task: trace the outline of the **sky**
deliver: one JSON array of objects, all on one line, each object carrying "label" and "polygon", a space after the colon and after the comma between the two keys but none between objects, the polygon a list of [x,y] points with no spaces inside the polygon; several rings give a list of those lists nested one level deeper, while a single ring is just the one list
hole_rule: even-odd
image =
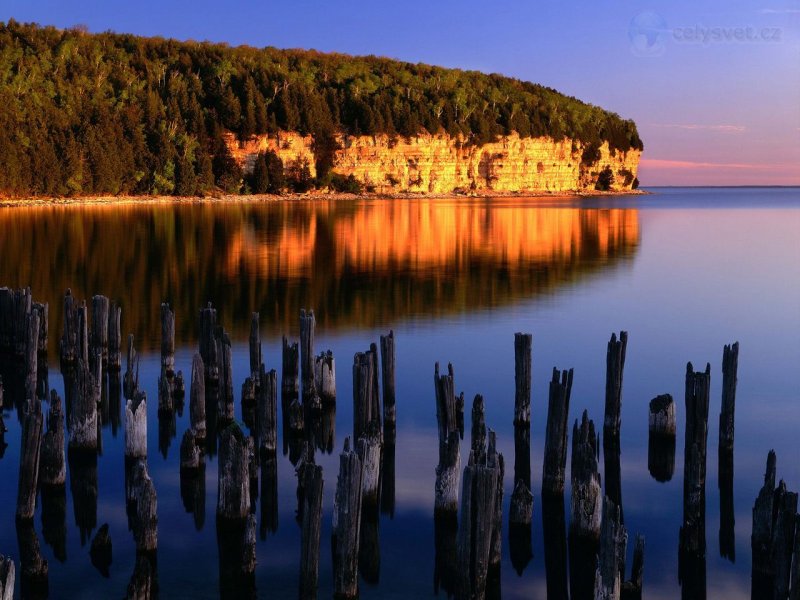
[{"label": "sky", "polygon": [[81,24],[93,32],[108,31],[284,48],[306,48],[355,54],[373,54],[414,62],[499,73],[543,84],[636,121],[646,148],[640,166],[641,185],[800,185],[800,0],[666,0],[539,1],[405,0],[401,2],[283,0],[214,0],[6,0],[0,4],[0,18],[65,27]]}]

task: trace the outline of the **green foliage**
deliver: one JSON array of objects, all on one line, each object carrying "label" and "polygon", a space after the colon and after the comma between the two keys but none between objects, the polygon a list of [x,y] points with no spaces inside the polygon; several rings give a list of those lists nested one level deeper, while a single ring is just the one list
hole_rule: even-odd
[{"label": "green foliage", "polygon": [[309,165],[306,160],[301,163],[296,163],[292,165],[287,174],[287,182],[292,191],[299,193],[304,193],[310,190],[314,187],[314,180],[311,175]]},{"label": "green foliage", "polygon": [[606,166],[599,174],[595,187],[597,190],[604,191],[609,191],[614,183],[615,179],[613,172],[609,166]]},{"label": "green foliage", "polygon": [[362,184],[351,174],[348,177],[337,173],[331,173],[330,178],[329,185],[334,191],[344,193],[360,194],[363,190]]},{"label": "green foliage", "polygon": [[[296,50],[260,49],[109,33],[96,34],[9,22],[0,26],[0,194],[68,195],[81,194],[205,193],[216,186],[233,193],[243,189],[243,175],[220,143],[226,129],[243,141],[252,135],[290,130],[314,136],[315,167],[321,180],[331,172],[336,134],[406,136],[442,132],[464,136],[468,143],[481,144],[516,130],[521,136],[569,137],[593,147],[606,139],[614,152],[643,147],[633,122],[540,85],[506,77],[402,62],[372,56],[358,57]],[[295,172],[292,187],[307,185],[302,172]],[[269,176],[270,186],[284,188]]]}]

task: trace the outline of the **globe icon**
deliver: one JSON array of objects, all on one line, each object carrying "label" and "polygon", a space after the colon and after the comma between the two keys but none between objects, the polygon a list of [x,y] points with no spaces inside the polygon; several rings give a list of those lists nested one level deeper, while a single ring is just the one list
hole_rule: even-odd
[{"label": "globe icon", "polygon": [[631,20],[629,27],[628,34],[631,46],[631,51],[638,56],[661,56],[665,50],[665,41],[667,30],[667,24],[664,18],[656,12],[647,11],[639,14]]}]

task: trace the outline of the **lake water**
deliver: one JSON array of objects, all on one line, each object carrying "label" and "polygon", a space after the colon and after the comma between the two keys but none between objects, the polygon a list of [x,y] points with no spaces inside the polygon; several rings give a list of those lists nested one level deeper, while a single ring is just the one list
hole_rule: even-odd
[{"label": "lake water", "polygon": [[[58,357],[63,292],[68,286],[79,299],[101,293],[122,304],[122,334],[133,333],[142,355],[140,385],[151,399],[158,398],[160,302],[169,301],[176,311],[176,367],[188,375],[197,348],[198,308],[213,300],[220,321],[232,335],[237,418],[241,418],[238,389],[249,372],[247,340],[251,311],[259,311],[266,369],[281,366],[281,335],[298,338],[300,308],[316,310],[316,352],[331,349],[338,359],[335,452],[316,454],[325,476],[319,597],[332,597],[331,522],[339,453],[352,428],[352,356],[393,328],[397,347],[396,497],[393,515],[381,514],[379,526],[380,565],[378,583],[359,582],[364,599],[435,596],[434,482],[438,448],[433,381],[434,362],[454,364],[456,390],[485,397],[487,426],[495,430],[506,462],[501,590],[504,598],[546,597],[541,479],[549,377],[553,368],[574,368],[570,423],[585,409],[598,425],[603,421],[606,345],[612,332],[629,331],[622,404],[621,483],[629,562],[636,533],[646,535],[644,589],[647,599],[678,596],[678,544],[682,515],[684,379],[687,360],[700,369],[711,363],[706,501],[707,597],[749,598],[751,509],[762,483],[767,451],[776,450],[779,475],[793,491],[800,489],[800,462],[796,461],[800,405],[800,193],[797,188],[662,188],[647,196],[559,199],[373,200],[155,206],[25,208],[0,210],[0,286],[31,286],[34,299],[50,303],[49,385],[64,396]],[[49,569],[50,598],[123,597],[135,564],[135,550],[125,513],[123,430],[110,407],[102,431],[102,453],[97,462],[97,499],[87,507],[74,472],[68,471],[65,511],[49,514],[44,532],[40,499],[33,525]],[[162,597],[219,597],[219,570],[216,528],[217,456],[206,460],[204,520],[187,512],[182,501],[178,457],[181,436],[188,426],[188,409],[176,419],[177,438],[161,437],[154,400],[149,407],[149,468],[158,496],[158,583]],[[514,334],[518,331],[533,333],[531,460],[534,503],[532,558],[520,575],[511,565],[507,532],[508,501],[513,487]],[[294,467],[278,441],[278,528],[256,542],[258,597],[297,597],[300,548]],[[723,344],[740,342],[733,486],[735,561],[720,555],[720,503],[716,455]],[[7,447],[0,461],[0,554],[20,556],[14,518],[20,445],[17,399],[6,393],[4,411]],[[677,404],[678,430],[674,476],[663,484],[648,473],[648,400],[661,393],[671,393]],[[90,539],[102,523],[109,523],[114,559],[106,579],[90,564]],[[568,465],[565,502],[568,519],[570,494]],[[462,465],[466,463],[469,441],[462,442]]]}]

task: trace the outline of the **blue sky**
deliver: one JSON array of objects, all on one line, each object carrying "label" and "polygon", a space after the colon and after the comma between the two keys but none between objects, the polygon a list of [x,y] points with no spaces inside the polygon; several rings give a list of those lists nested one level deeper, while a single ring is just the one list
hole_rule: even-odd
[{"label": "blue sky", "polygon": [[376,54],[405,60],[500,73],[538,82],[636,120],[646,147],[640,178],[645,185],[684,184],[800,184],[800,4],[797,0],[632,2],[626,1],[578,2],[533,1],[517,2],[430,1],[408,0],[401,3],[309,1],[228,1],[7,0],[0,5],[0,17],[65,27],[83,23],[92,31],[114,31],[257,46],[297,47],[357,54]]}]

